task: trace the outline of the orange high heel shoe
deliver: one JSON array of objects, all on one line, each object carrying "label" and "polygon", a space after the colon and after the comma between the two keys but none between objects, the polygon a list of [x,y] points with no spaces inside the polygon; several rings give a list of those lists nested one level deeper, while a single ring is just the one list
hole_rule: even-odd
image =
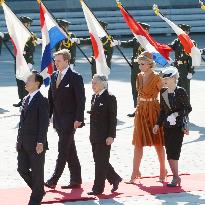
[{"label": "orange high heel shoe", "polygon": [[128,183],[130,184],[134,184],[137,179],[141,179],[141,174],[139,170],[136,175],[133,177],[133,175]]},{"label": "orange high heel shoe", "polygon": [[173,178],[170,184],[169,182],[167,185],[169,187],[176,187],[177,185],[180,186],[181,184],[181,178],[179,177],[173,177]]},{"label": "orange high heel shoe", "polygon": [[164,174],[159,173],[161,174],[160,175],[158,181],[159,182],[161,182],[162,183],[167,181],[167,177],[168,171],[166,169]]}]

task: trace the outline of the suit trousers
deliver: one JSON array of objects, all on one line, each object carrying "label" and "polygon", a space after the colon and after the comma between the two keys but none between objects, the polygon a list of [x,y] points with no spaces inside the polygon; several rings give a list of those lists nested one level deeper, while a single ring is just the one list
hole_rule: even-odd
[{"label": "suit trousers", "polygon": [[69,133],[70,132],[65,132],[58,130],[57,131],[59,137],[58,148],[58,157],[56,161],[56,165],[54,173],[51,179],[51,181],[56,185],[63,172],[67,161],[68,165],[68,166],[70,173],[70,181],[71,185],[73,183],[80,184],[82,183],[81,172],[81,168],[79,160],[77,154],[77,152],[74,139],[75,130]]},{"label": "suit trousers", "polygon": [[113,184],[116,180],[120,179],[120,177],[115,171],[111,164],[109,162],[111,146],[106,145],[106,143],[91,143],[92,147],[93,156],[95,164],[95,177],[94,184],[92,190],[97,192],[101,193],[104,191],[105,183],[106,178],[110,184]]},{"label": "suit trousers", "polygon": [[44,194],[44,168],[45,156],[45,152],[41,153],[42,154],[37,154],[36,151],[28,151],[23,148],[21,148],[18,152],[18,158],[17,156],[18,163],[18,167],[17,169],[20,175],[31,189],[32,189],[32,192],[30,198],[29,205],[40,205],[41,202]]}]

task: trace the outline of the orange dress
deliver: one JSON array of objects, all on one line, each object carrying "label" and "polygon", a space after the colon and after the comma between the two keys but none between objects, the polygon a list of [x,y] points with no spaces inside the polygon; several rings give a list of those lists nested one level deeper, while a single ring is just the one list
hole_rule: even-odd
[{"label": "orange dress", "polygon": [[139,73],[137,77],[137,85],[138,97],[135,117],[134,124],[134,128],[133,139],[132,144],[138,147],[149,146],[153,146],[164,145],[164,137],[162,128],[160,128],[157,134],[153,134],[153,128],[156,123],[157,123],[157,119],[160,111],[160,105],[158,99],[158,95],[160,91],[161,87],[161,81],[160,77],[157,73],[153,72],[154,73],[151,73],[146,82],[147,83],[143,83],[143,73]]}]

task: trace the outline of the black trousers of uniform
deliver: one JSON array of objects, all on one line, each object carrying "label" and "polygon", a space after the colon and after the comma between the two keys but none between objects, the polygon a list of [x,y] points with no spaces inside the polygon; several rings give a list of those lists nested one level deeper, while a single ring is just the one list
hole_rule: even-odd
[{"label": "black trousers of uniform", "polygon": [[166,149],[167,159],[168,160],[172,159],[173,160],[179,160],[181,151],[182,144],[183,140],[184,132],[182,131],[182,127],[178,127],[168,128],[164,127],[165,146]]},{"label": "black trousers of uniform", "polygon": [[25,82],[21,80],[17,79],[16,79],[18,90],[18,95],[20,100],[22,101],[23,99],[28,93],[25,89]]},{"label": "black trousers of uniform", "polygon": [[91,143],[92,147],[93,156],[95,164],[95,177],[94,184],[92,190],[97,192],[101,193],[104,191],[105,183],[106,178],[110,184],[112,184],[121,177],[115,172],[115,171],[111,164],[109,162],[111,146],[109,146],[104,143]]},{"label": "black trousers of uniform", "polygon": [[178,86],[183,87],[186,91],[190,102],[190,81],[189,78],[188,80],[186,76],[185,78],[179,77]]},{"label": "black trousers of uniform", "polygon": [[37,154],[36,151],[28,151],[23,148],[21,148],[18,152],[18,158],[17,156],[18,163],[18,167],[17,169],[20,175],[31,189],[32,189],[32,194],[31,192],[30,200],[28,205],[40,205],[41,202],[44,194],[44,168],[45,156],[45,152],[41,153],[42,154]]},{"label": "black trousers of uniform", "polygon": [[57,130],[58,136],[59,136],[58,149],[58,157],[56,161],[56,165],[54,173],[51,179],[50,180],[56,185],[63,172],[66,164],[67,162],[70,173],[70,181],[71,185],[73,183],[80,184],[82,183],[81,170],[80,162],[79,161],[75,144],[74,137],[75,131],[71,132],[72,133],[63,132],[59,130]]}]

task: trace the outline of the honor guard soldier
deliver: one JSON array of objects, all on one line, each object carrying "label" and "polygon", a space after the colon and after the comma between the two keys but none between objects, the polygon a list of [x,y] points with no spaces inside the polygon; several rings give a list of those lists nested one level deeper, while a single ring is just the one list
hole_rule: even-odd
[{"label": "honor guard soldier", "polygon": [[[111,70],[111,61],[113,53],[113,45],[114,47],[112,40],[112,36],[109,35],[108,37],[106,36],[102,38],[101,39],[103,45],[105,57],[106,59],[107,65]],[[91,68],[92,78],[95,73],[96,75],[96,63],[94,57],[94,53],[91,58],[92,58],[91,62],[92,64],[91,63]],[[80,44],[87,45],[87,44],[91,44],[91,39],[89,38],[85,39],[80,39]],[[99,21],[104,30],[106,30],[108,25],[108,24],[103,21]]]},{"label": "honor guard soldier", "polygon": [[[178,86],[183,87],[186,91],[189,97],[189,101],[190,99],[190,81],[192,78],[193,73],[194,75],[194,68],[192,65],[192,60],[191,56],[187,53],[185,52],[184,48],[181,43],[179,39],[177,38],[170,44],[168,45],[174,50],[175,54],[175,58],[174,65],[178,70],[179,74],[179,77]],[[191,26],[184,24],[179,24],[178,26],[184,31],[188,34],[190,33]],[[195,42],[192,43],[196,44]]]},{"label": "honor guard soldier", "polygon": [[[30,70],[32,71],[34,63],[33,56],[35,51],[35,47],[39,44],[41,44],[41,39],[37,38],[37,36],[36,35],[32,33],[32,35],[28,40],[26,43],[24,50],[24,57],[27,63]],[[16,78],[17,85],[18,89],[18,93],[20,101],[19,103],[15,104],[12,105],[15,107],[19,107],[22,105],[22,101],[23,99],[28,93],[25,89],[25,82]],[[24,26],[30,30],[31,25],[33,21],[30,17],[25,16],[21,16],[20,19]]]},{"label": "honor guard soldier", "polygon": [[[131,71],[131,81],[132,93],[134,105],[134,108],[136,108],[137,102],[137,97],[138,93],[136,89],[136,79],[137,75],[141,72],[139,68],[139,65],[137,61],[138,56],[143,52],[144,52],[144,49],[140,44],[135,37],[134,38],[128,41],[119,41],[119,45],[122,47],[127,48],[133,48],[133,53],[131,61],[132,66]],[[150,25],[145,23],[140,23],[141,26],[148,32],[149,32]],[[135,116],[135,112],[127,115],[129,117],[133,117]]]},{"label": "honor guard soldier", "polygon": [[70,66],[71,69],[75,69],[74,68],[76,57],[76,43],[79,43],[79,39],[71,32],[69,32],[69,26],[71,23],[66,20],[62,19],[58,19],[57,21],[60,27],[66,32],[67,36],[67,38],[61,41],[57,44],[55,48],[57,52],[58,51],[63,49],[67,49],[69,50],[71,55]]}]

